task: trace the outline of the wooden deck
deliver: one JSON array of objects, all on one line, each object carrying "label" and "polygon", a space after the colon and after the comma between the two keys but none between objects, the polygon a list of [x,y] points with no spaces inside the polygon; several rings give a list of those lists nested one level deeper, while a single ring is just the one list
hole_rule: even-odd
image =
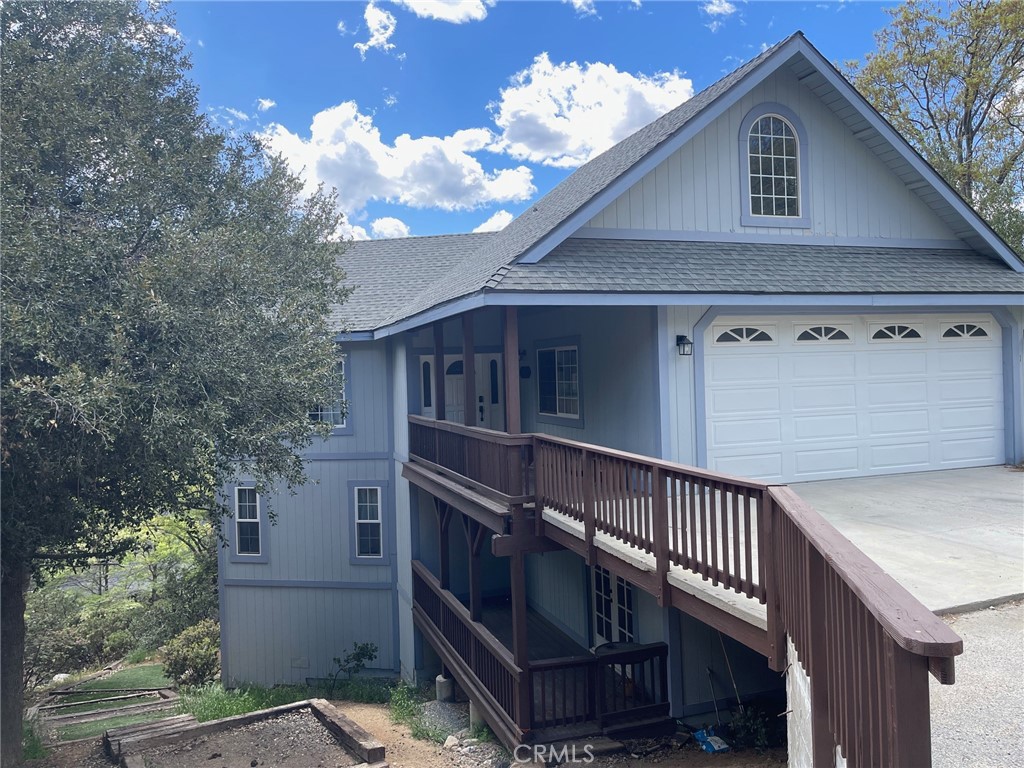
[{"label": "wooden deck", "polygon": [[[850,765],[930,765],[929,672],[945,685],[954,682],[953,657],[963,652],[960,638],[788,488],[545,435],[509,435],[410,416],[410,460],[404,473],[414,484],[431,473],[444,479],[445,504],[471,516],[481,495],[507,508],[478,522],[499,535],[492,542],[493,553],[511,557],[513,658],[506,658],[508,648],[486,631],[515,690],[504,701],[511,725],[503,732],[505,741],[524,738],[531,726],[541,727],[550,710],[536,702],[536,674],[547,675],[569,707],[564,720],[590,715],[589,702],[604,695],[602,665],[589,658],[558,659],[555,666],[528,655],[523,554],[562,546],[579,554],[588,564],[602,566],[655,596],[660,605],[676,607],[762,653],[777,672],[786,668],[787,641],[792,643],[810,680],[814,761],[830,764],[838,745]],[[620,656],[616,681],[658,678],[657,655],[649,649],[638,657]],[[479,445],[494,441],[487,463],[471,458]],[[645,706],[638,699],[625,704],[630,716],[638,716]],[[582,682],[588,704],[581,716],[581,700],[571,687]],[[442,635],[428,628],[432,644]],[[568,674],[577,665],[586,672]]]}]

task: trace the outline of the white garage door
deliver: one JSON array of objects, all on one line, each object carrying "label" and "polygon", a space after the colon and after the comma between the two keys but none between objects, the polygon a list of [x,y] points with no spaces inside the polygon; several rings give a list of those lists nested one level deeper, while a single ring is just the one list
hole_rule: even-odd
[{"label": "white garage door", "polygon": [[718,318],[707,331],[705,370],[708,467],[723,472],[764,479],[795,481],[999,464],[1004,461],[1002,351],[999,326],[988,314],[959,316],[911,315],[818,318],[777,316]]}]

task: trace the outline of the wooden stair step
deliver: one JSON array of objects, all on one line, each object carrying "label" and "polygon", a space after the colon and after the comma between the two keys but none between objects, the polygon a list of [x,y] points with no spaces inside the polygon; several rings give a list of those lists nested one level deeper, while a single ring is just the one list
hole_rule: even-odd
[{"label": "wooden stair step", "polygon": [[626,721],[607,726],[603,730],[604,734],[611,738],[635,738],[656,735],[663,735],[675,732],[676,728],[675,720],[669,717],[655,717],[641,720]]}]

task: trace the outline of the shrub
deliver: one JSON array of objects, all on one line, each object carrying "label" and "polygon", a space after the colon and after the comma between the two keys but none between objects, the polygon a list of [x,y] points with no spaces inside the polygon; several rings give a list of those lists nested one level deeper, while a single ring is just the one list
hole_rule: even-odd
[{"label": "shrub", "polygon": [[219,672],[219,625],[214,621],[206,619],[186,629],[171,640],[164,649],[164,669],[166,675],[182,685],[200,685],[214,680]]}]

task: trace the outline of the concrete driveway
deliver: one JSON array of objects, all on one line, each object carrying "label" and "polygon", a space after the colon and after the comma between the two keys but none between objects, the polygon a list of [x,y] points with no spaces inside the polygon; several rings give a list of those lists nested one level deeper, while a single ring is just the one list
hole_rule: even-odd
[{"label": "concrete driveway", "polygon": [[981,606],[1024,595],[1024,472],[1000,466],[792,484],[795,491],[813,506],[838,529],[930,609],[941,613]]}]

